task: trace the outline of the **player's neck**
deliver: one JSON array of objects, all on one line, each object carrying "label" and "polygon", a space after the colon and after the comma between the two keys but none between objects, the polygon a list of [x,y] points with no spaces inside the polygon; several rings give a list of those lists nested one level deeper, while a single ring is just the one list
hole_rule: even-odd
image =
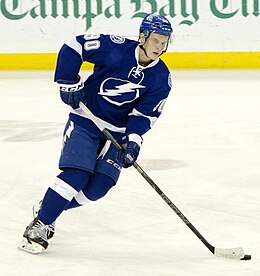
[{"label": "player's neck", "polygon": [[139,59],[138,61],[140,65],[145,67],[146,66],[150,64],[152,61],[153,63],[153,60],[147,56],[147,55],[144,48],[140,46],[139,49]]}]

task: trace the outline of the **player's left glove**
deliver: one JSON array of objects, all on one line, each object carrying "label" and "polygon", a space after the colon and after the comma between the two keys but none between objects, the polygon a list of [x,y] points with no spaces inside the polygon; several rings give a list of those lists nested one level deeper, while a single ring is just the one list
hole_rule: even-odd
[{"label": "player's left glove", "polygon": [[127,138],[127,143],[122,146],[125,148],[125,151],[119,151],[118,154],[118,160],[120,161],[123,168],[127,168],[133,165],[134,163],[137,159],[142,143],[143,140],[142,137],[137,134],[129,134]]},{"label": "player's left glove", "polygon": [[80,101],[85,102],[86,100],[86,91],[84,91],[84,84],[80,76],[78,80],[74,82],[62,81],[59,80],[58,82],[60,90],[60,96],[63,102],[69,105],[74,109],[79,108],[79,103]]}]

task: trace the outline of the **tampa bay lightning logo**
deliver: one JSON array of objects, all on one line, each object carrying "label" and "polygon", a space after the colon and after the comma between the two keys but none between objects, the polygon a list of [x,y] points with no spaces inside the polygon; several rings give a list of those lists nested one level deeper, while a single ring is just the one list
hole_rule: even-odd
[{"label": "tampa bay lightning logo", "polygon": [[124,104],[129,103],[133,101],[139,97],[140,93],[139,89],[141,88],[145,88],[145,86],[128,81],[116,78],[108,78],[101,83],[99,95],[100,95],[107,101],[113,104],[118,106],[122,106]]},{"label": "tampa bay lightning logo", "polygon": [[114,43],[121,44],[125,42],[125,38],[117,35],[110,35],[110,38]]}]

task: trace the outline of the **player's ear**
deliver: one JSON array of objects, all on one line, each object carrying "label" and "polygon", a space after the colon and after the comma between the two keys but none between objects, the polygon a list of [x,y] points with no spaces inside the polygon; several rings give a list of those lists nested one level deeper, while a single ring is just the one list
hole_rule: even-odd
[{"label": "player's ear", "polygon": [[142,46],[145,42],[145,38],[144,33],[140,33],[139,37],[139,41]]}]

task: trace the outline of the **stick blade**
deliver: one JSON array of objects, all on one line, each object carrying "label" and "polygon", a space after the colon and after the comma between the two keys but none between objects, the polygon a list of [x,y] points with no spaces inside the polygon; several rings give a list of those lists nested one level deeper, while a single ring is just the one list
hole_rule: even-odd
[{"label": "stick blade", "polygon": [[239,247],[235,248],[215,248],[214,253],[217,257],[232,259],[239,259],[239,260],[244,258],[245,254],[244,255],[244,251],[242,247]]}]

